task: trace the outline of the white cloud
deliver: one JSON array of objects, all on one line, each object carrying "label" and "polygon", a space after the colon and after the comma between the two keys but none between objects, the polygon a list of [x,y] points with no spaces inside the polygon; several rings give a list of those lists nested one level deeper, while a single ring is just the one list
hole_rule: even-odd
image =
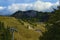
[{"label": "white cloud", "polygon": [[56,9],[57,9],[57,6],[59,6],[59,2],[58,0],[55,4],[54,3],[52,7]]},{"label": "white cloud", "polygon": [[33,6],[34,10],[39,11],[43,11],[43,12],[45,11],[50,12],[48,11],[53,11],[53,7],[54,8],[56,9],[59,4],[59,2],[54,3],[48,2],[36,1],[38,2],[35,2]]},{"label": "white cloud", "polygon": [[41,11],[49,10],[52,5],[51,3],[47,2],[38,1],[34,3],[36,4],[33,5],[34,7],[33,6],[34,10]]},{"label": "white cloud", "polygon": [[40,11],[44,11],[42,12],[47,11],[53,11],[53,8],[57,8],[57,7],[59,4],[59,2],[54,3],[48,2],[36,1],[36,2],[28,4],[26,3],[20,4],[22,3],[17,4],[13,4],[9,6],[8,7],[9,10],[13,12],[18,11],[16,10],[20,10],[24,11],[34,9],[32,10]]},{"label": "white cloud", "polygon": [[0,6],[0,10],[2,10],[6,8],[7,7],[4,7]]},{"label": "white cloud", "polygon": [[33,5],[31,4],[13,4],[10,6],[8,6],[8,9],[13,12],[17,11],[18,10],[26,11],[26,10],[28,6],[31,7]]}]

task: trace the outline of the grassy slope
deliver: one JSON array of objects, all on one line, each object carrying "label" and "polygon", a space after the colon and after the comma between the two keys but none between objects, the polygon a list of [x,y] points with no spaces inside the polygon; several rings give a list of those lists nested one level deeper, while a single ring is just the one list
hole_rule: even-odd
[{"label": "grassy slope", "polygon": [[[42,33],[37,32],[33,30],[30,30],[26,28],[27,24],[32,25],[27,22],[25,22],[21,20],[19,20],[25,24],[23,26],[18,20],[13,17],[6,17],[0,16],[0,21],[4,22],[6,29],[8,25],[10,27],[14,27],[19,31],[14,33],[16,35],[14,36],[16,40],[40,40],[38,39],[41,34]],[[44,26],[43,26],[39,24],[35,27],[35,29],[39,29],[43,31],[41,32],[45,32],[45,30]]]}]

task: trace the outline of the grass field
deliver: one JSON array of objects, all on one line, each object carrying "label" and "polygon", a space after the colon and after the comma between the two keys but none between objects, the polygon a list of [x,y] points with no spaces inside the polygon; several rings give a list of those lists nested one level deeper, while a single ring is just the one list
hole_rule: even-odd
[{"label": "grass field", "polygon": [[[14,32],[14,36],[15,40],[39,40],[39,37],[44,35],[42,34],[44,33],[41,33],[46,31],[45,24],[41,23],[43,24],[39,23],[32,23],[37,25],[35,26],[26,21],[27,22],[25,22],[20,19],[19,18],[19,22],[18,19],[14,18],[15,17],[10,17],[0,16],[0,21],[5,23],[4,24],[4,25],[6,29],[8,25],[8,27],[13,27],[17,29],[18,31],[19,32]],[[34,27],[33,29],[26,28],[28,27],[28,25],[32,28],[33,25]],[[34,30],[38,30],[37,29],[42,31],[43,32],[36,31]]]}]

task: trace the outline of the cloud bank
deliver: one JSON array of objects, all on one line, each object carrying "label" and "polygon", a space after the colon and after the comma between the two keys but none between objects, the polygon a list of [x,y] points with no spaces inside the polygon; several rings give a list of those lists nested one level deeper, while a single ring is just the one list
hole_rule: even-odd
[{"label": "cloud bank", "polygon": [[58,0],[56,3],[46,2],[41,1],[37,1],[33,3],[27,3],[29,4],[25,3],[13,3],[13,4],[8,6],[8,10],[12,11],[13,12],[20,10],[24,11],[28,10],[32,10],[41,11],[46,12],[44,11],[49,12],[53,11],[53,8],[57,9],[57,7],[59,4]]}]

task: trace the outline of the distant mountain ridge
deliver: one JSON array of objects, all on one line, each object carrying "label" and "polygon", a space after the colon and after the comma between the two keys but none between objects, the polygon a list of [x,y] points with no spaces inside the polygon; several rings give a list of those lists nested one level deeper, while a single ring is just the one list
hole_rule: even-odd
[{"label": "distant mountain ridge", "polygon": [[32,16],[31,17],[37,16],[36,15],[38,11],[30,10],[26,11],[18,11],[12,14],[12,16],[20,16],[18,17],[23,16],[30,16],[28,17]]},{"label": "distant mountain ridge", "polygon": [[25,19],[29,20],[27,19],[31,20],[34,19],[35,21],[35,19],[40,21],[40,20],[44,19],[42,20],[47,20],[49,16],[48,14],[50,13],[44,12],[40,12],[32,10],[27,10],[29,11],[18,11],[12,14],[11,16],[16,17],[14,18]]}]

